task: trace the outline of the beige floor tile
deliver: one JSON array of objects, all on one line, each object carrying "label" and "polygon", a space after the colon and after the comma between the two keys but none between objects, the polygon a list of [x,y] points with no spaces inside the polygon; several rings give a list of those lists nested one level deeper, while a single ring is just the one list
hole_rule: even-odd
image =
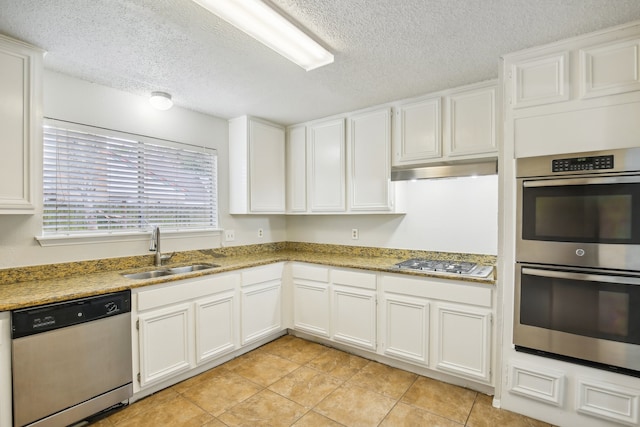
[{"label": "beige floor tile", "polygon": [[225,363],[224,367],[229,370],[234,370],[238,368],[246,363],[250,362],[258,356],[261,352],[257,349],[250,352],[237,357]]},{"label": "beige floor tile", "polygon": [[199,385],[204,382],[228,372],[228,369],[223,365],[216,367],[211,369],[200,374],[183,381],[171,387],[173,390],[179,393],[183,393],[190,388],[194,386]]},{"label": "beige floor tile", "polygon": [[328,347],[315,343],[294,337],[280,345],[271,347],[265,350],[270,353],[289,360],[299,364],[304,364],[314,359],[329,349]]},{"label": "beige floor tile", "polygon": [[342,424],[355,427],[362,426],[366,427],[378,425],[395,404],[396,400],[389,398],[377,393],[358,387],[343,385],[318,404],[314,409],[316,412]]},{"label": "beige floor tile", "polygon": [[114,425],[108,418],[104,418],[99,420],[98,420],[89,424],[92,427],[113,427]]},{"label": "beige floor tile", "polygon": [[217,418],[228,426],[233,427],[243,426],[250,427],[260,426],[285,427],[289,426],[295,422],[307,412],[307,409],[269,390],[264,390],[236,406],[235,406]]},{"label": "beige floor tile", "polygon": [[297,421],[292,427],[342,427],[343,425],[336,422],[314,411],[310,411]]},{"label": "beige floor tile", "polygon": [[[419,426],[438,427],[463,427],[463,425],[431,413],[424,410],[401,403],[398,403],[387,416],[380,425],[380,427],[415,427]],[[494,427],[503,426],[498,423],[492,426]]]},{"label": "beige floor tile", "polygon": [[469,418],[466,425],[469,427],[491,427],[498,426],[521,427],[549,427],[550,424],[508,411],[492,407],[492,397],[479,393],[474,404]]},{"label": "beige floor tile", "polygon": [[175,398],[161,404],[154,406],[153,409],[124,420],[115,426],[122,427],[200,427],[204,424],[214,419],[213,416],[186,399],[180,396]]},{"label": "beige floor tile", "polygon": [[168,388],[135,402],[119,411],[112,414],[108,418],[113,424],[117,424],[129,418],[132,418],[138,415],[160,406],[169,401],[178,397],[178,393],[173,390]]},{"label": "beige floor tile", "polygon": [[305,407],[310,408],[314,406],[341,385],[342,381],[316,370],[305,367],[301,367],[270,386],[269,389]]},{"label": "beige floor tile", "polygon": [[407,404],[412,405],[462,424],[465,423],[473,405],[477,393],[471,390],[449,384],[444,383],[424,377],[419,377],[400,400]]},{"label": "beige floor tile", "polygon": [[415,381],[418,376],[412,373],[375,362],[371,361],[361,370],[352,377],[346,384],[358,386],[369,390],[380,393],[397,400],[404,394]]},{"label": "beige floor tile", "polygon": [[231,371],[226,371],[199,383],[198,385],[190,388],[185,391],[182,396],[189,400],[210,413],[217,416],[232,407],[247,399],[262,390],[262,387],[247,379]]},{"label": "beige floor tile", "polygon": [[289,373],[300,367],[300,365],[290,361],[274,355],[266,353],[260,353],[253,358],[250,363],[244,363],[232,371],[264,387],[268,386],[285,376]]},{"label": "beige floor tile", "polygon": [[309,362],[307,366],[321,371],[342,380],[346,380],[350,378],[354,375],[368,363],[366,359],[334,349],[328,349],[328,350]]},{"label": "beige floor tile", "polygon": [[203,427],[227,427],[226,425],[217,419],[213,418],[215,419],[213,419],[202,426]]}]

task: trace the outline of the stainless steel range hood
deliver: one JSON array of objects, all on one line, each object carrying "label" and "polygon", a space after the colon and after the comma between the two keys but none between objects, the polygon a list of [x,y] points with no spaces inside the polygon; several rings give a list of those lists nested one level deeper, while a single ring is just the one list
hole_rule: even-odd
[{"label": "stainless steel range hood", "polygon": [[469,163],[439,163],[431,165],[424,165],[408,168],[392,168],[391,177],[392,181],[428,179],[488,175],[497,174],[497,159],[489,159],[487,160],[480,160]]}]

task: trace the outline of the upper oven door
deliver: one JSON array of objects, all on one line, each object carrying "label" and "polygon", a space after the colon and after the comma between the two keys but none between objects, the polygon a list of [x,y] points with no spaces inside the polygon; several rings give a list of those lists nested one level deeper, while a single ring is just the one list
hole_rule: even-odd
[{"label": "upper oven door", "polygon": [[567,265],[630,270],[640,270],[640,175],[613,175],[609,176],[544,179],[518,179],[517,261],[561,265]]}]

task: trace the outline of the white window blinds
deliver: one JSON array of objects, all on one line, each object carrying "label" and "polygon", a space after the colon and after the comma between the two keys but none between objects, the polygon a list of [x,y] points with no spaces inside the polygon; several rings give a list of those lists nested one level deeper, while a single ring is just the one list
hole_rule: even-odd
[{"label": "white window blinds", "polygon": [[44,200],[43,235],[74,235],[86,233],[110,233],[148,230],[152,226],[160,226],[166,230],[217,229],[217,156],[214,150],[95,128],[55,121],[47,121],[44,127],[44,153],[43,186]]}]

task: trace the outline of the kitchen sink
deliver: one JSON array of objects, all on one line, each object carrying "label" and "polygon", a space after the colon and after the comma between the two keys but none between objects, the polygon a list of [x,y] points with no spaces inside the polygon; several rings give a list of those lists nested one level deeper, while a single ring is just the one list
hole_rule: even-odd
[{"label": "kitchen sink", "polygon": [[149,271],[134,273],[123,274],[124,277],[131,279],[141,280],[146,279],[180,274],[210,269],[219,267],[219,264],[194,264],[191,265],[161,269]]},{"label": "kitchen sink", "polygon": [[193,264],[195,265],[190,265],[179,267],[173,267],[167,270],[171,274],[177,274],[203,270],[219,267],[219,265],[215,264]]}]

